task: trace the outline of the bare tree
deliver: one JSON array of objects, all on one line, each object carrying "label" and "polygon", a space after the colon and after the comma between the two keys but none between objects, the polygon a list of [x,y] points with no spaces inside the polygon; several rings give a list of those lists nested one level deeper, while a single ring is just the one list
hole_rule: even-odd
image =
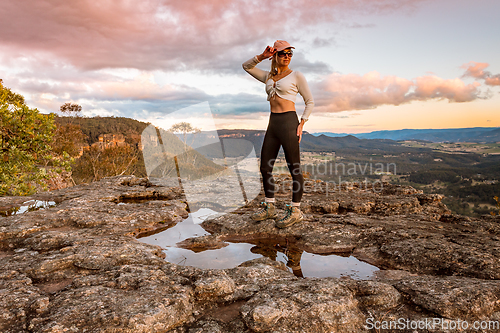
[{"label": "bare tree", "polygon": [[[187,136],[188,134],[192,134],[192,138],[191,143],[189,146],[193,144],[196,135],[201,132],[200,128],[193,127],[190,123],[186,122],[182,122],[172,125],[171,128],[167,131],[174,133],[182,133],[183,137],[184,148],[186,157],[187,159],[187,149],[188,151]],[[196,154],[194,154],[195,158],[194,156],[193,165],[196,158]]]},{"label": "bare tree", "polygon": [[179,132],[183,134],[183,141],[185,145],[185,150],[187,150],[187,134],[193,134],[191,145],[194,141],[195,135],[201,132],[201,129],[192,126],[190,123],[186,122],[181,122],[173,125],[171,127],[168,131],[173,133],[177,133]]},{"label": "bare tree", "polygon": [[73,117],[77,118],[81,117],[80,111],[81,112],[82,111],[82,107],[80,105],[73,103],[68,102],[60,106],[60,112],[69,116],[69,117]]}]

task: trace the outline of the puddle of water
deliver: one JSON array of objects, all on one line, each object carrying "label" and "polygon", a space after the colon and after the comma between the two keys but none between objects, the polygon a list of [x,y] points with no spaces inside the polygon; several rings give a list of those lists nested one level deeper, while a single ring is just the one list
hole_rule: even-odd
[{"label": "puddle of water", "polygon": [[304,252],[301,259],[302,270],[305,276],[318,277],[334,277],[349,276],[355,279],[366,279],[372,277],[376,271],[380,271],[377,267],[361,261],[352,256],[346,257],[335,255],[321,255]]},{"label": "puddle of water", "polygon": [[[214,215],[215,212],[209,209],[203,208],[193,213],[189,213],[187,218],[176,224],[176,225],[161,232],[153,235],[140,238],[140,241],[150,244],[158,245],[169,250],[172,247],[180,250],[184,250],[192,253],[192,251],[179,248],[175,248],[177,243],[191,237],[210,235],[199,224],[208,217]],[[176,261],[169,261],[172,262]]]},{"label": "puddle of water", "polygon": [[8,210],[2,211],[0,211],[0,216],[5,216],[3,217],[17,215],[27,212],[34,211],[42,209],[48,209],[48,208],[56,206],[56,202],[54,201],[36,200],[30,200],[25,202],[24,202],[19,206],[14,207]]},{"label": "puddle of water", "polygon": [[[164,247],[176,247],[177,243],[186,239],[186,238],[210,235],[210,233],[206,232],[200,225],[201,222],[210,216],[214,214],[213,210],[203,208],[193,213],[189,213],[187,218],[168,229],[159,233],[153,235],[140,238],[141,242],[157,245]],[[191,250],[185,250],[191,252]]]},{"label": "puddle of water", "polygon": [[229,242],[228,246],[219,249],[197,252],[177,247],[176,243],[191,237],[210,235],[199,224],[205,219],[218,214],[210,209],[202,208],[197,211],[189,214],[188,218],[168,229],[152,235],[140,238],[140,241],[150,244],[162,246],[166,255],[166,260],[173,263],[201,268],[223,269],[236,267],[243,262],[265,256],[271,259],[285,263],[291,272],[300,277],[336,277],[349,276],[355,279],[366,279],[373,276],[379,269],[352,256],[345,257],[338,255],[320,255],[306,252],[296,248],[289,244],[281,244],[269,239],[245,242]]}]

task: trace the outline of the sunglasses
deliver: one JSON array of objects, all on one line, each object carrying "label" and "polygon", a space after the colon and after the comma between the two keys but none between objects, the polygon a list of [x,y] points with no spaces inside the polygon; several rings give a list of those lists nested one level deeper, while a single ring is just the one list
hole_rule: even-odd
[{"label": "sunglasses", "polygon": [[276,53],[279,57],[283,57],[287,56],[291,58],[293,56],[293,52],[291,51],[280,51]]}]

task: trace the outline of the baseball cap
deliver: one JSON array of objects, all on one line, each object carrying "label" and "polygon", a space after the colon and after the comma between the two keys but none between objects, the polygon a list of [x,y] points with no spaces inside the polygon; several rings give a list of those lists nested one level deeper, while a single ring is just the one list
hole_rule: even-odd
[{"label": "baseball cap", "polygon": [[287,41],[281,40],[276,40],[276,41],[273,46],[278,52],[288,48],[294,48],[294,47],[290,45]]}]

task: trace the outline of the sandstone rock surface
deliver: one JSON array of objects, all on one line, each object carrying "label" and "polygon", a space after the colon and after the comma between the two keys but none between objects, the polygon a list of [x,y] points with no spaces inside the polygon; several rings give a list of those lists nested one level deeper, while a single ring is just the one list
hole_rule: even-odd
[{"label": "sandstone rock surface", "polygon": [[[0,218],[0,332],[157,332],[198,333],[208,332],[368,332],[367,320],[382,320],[440,318],[447,320],[500,320],[500,219],[492,217],[476,219],[450,214],[438,195],[426,195],[408,187],[384,184],[382,191],[348,185],[331,192],[324,183],[318,182],[304,195],[303,206],[306,221],[292,228],[276,229],[272,221],[252,222],[249,217],[262,197],[228,214],[204,221],[201,226],[212,235],[185,240],[181,245],[186,248],[221,248],[226,242],[241,241],[256,244],[271,240],[289,251],[304,251],[320,255],[339,253],[350,254],[383,269],[371,280],[355,280],[351,278],[298,278],[283,263],[264,256],[227,269],[205,269],[169,263],[160,247],[143,243],[136,236],[147,235],[172,227],[188,216],[186,200],[179,187],[155,186],[145,179],[125,176],[104,179],[99,182],[39,194],[26,198],[0,197],[0,210],[7,210],[28,200],[44,200],[58,203],[53,207]],[[277,197],[280,210],[289,198],[284,190]]]}]

